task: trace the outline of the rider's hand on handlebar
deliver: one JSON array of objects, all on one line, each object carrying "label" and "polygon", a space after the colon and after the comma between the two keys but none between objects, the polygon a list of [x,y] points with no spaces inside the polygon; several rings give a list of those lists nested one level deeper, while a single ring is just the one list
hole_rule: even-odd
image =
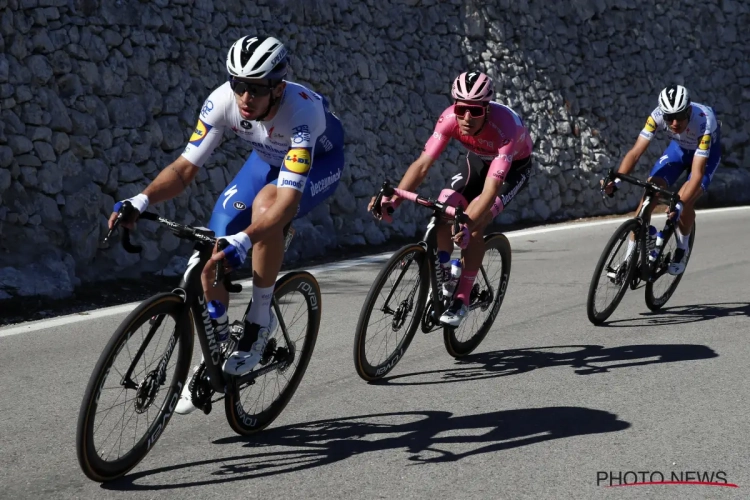
[{"label": "rider's hand on handlebar", "polygon": [[389,198],[383,197],[380,204],[380,209],[378,212],[373,210],[376,199],[376,197],[373,197],[368,205],[368,211],[371,211],[376,219],[384,221],[388,223],[392,222],[392,214],[402,200],[395,196]]},{"label": "rider's hand on handlebar", "polygon": [[602,192],[604,192],[607,196],[612,197],[617,190],[618,189],[617,182],[609,181],[611,182],[606,183],[606,185],[604,184],[604,180],[600,180],[600,184],[602,187]]},{"label": "rider's hand on handlebar", "polygon": [[131,198],[115,203],[112,213],[108,221],[108,229],[112,229],[124,202],[129,202],[135,210],[131,210],[130,213],[123,214],[125,218],[119,223],[126,228],[132,230],[139,215],[145,212],[149,204],[149,200],[147,195],[142,193]]},{"label": "rider's hand on handlebar", "polygon": [[453,242],[462,249],[466,249],[469,243],[471,234],[467,224],[460,224],[460,229],[458,233],[453,233]]},{"label": "rider's hand on handlebar", "polygon": [[218,263],[226,259],[225,271],[229,272],[233,269],[239,268],[244,262],[252,246],[252,242],[246,232],[240,232],[236,234],[224,236],[219,239],[229,244],[223,250],[219,250],[218,245],[219,240],[217,240],[217,244],[214,248],[213,254],[211,260]]}]

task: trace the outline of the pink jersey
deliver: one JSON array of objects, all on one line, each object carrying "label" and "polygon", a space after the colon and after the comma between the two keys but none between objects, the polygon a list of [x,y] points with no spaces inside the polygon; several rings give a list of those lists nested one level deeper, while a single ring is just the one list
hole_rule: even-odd
[{"label": "pink jersey", "polygon": [[526,158],[531,155],[533,144],[528,131],[520,118],[511,108],[495,102],[491,102],[486,123],[476,136],[461,135],[454,110],[453,104],[443,112],[436,125],[435,130],[425,145],[424,152],[434,159],[438,158],[447,145],[450,139],[454,138],[461,142],[468,150],[476,154],[486,161],[491,161],[488,176],[492,176],[500,181],[504,181],[513,160]]}]

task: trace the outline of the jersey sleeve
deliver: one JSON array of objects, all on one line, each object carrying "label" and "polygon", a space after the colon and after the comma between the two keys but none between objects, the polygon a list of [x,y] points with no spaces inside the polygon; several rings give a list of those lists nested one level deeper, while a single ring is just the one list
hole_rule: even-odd
[{"label": "jersey sleeve", "polygon": [[706,121],[701,126],[701,134],[695,154],[695,156],[708,158],[710,155],[710,150],[713,143],[713,133],[717,127],[715,115],[712,113],[706,113]]},{"label": "jersey sleeve", "polygon": [[445,149],[453,133],[453,130],[456,125],[455,115],[453,111],[453,105],[442,113],[436,124],[434,131],[426,143],[423,151],[435,161]]},{"label": "jersey sleeve", "polygon": [[647,119],[645,124],[639,135],[649,141],[653,138],[654,133],[658,127],[662,125],[663,119],[661,113],[657,113],[658,108],[651,113]]},{"label": "jersey sleeve", "polygon": [[322,105],[312,110],[306,107],[293,115],[291,131],[290,148],[282,164],[277,183],[277,188],[291,188],[303,192],[308,177],[313,164],[314,148],[317,139],[325,131],[325,116]]},{"label": "jersey sleeve", "polygon": [[225,126],[224,112],[222,104],[222,89],[221,87],[213,91],[203,104],[197,123],[185,149],[181,155],[198,167],[202,167],[216,148],[220,144]]}]

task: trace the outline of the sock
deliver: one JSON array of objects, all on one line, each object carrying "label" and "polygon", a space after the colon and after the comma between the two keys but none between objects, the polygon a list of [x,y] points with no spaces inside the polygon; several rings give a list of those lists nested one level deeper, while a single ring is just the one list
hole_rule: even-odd
[{"label": "sock", "polygon": [[270,323],[270,306],[274,290],[274,286],[264,288],[256,286],[253,286],[252,299],[252,303],[247,316],[247,322],[257,324],[261,326],[268,327]]},{"label": "sock", "polygon": [[683,250],[687,251],[689,247],[689,239],[690,233],[683,235],[678,225],[675,229],[675,235],[677,247]]},{"label": "sock", "polygon": [[475,280],[477,275],[477,271],[471,272],[463,271],[459,279],[457,290],[455,297],[460,300],[466,305],[468,305],[470,300],[470,294]]}]

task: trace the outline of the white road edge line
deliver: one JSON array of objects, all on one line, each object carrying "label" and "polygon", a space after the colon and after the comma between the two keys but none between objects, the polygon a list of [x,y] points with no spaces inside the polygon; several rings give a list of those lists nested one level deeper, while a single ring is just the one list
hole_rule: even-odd
[{"label": "white road edge line", "polygon": [[[0,328],[0,338],[47,329],[78,322],[127,313],[133,310],[141,302],[136,302],[110,307],[54,318],[29,322],[16,326]],[[579,228],[586,228],[617,223],[626,220],[630,216],[622,216],[615,218],[586,222],[556,224],[523,230],[511,231],[504,233],[508,238],[513,238]],[[316,275],[336,270],[344,269],[364,264],[383,262],[391,256],[392,251],[380,254],[341,261],[341,262],[312,267],[307,269],[311,274]],[[740,206],[732,207],[696,210],[701,214],[710,214],[745,210],[749,210],[750,206]],[[252,280],[238,282],[247,289],[252,286]]]}]

